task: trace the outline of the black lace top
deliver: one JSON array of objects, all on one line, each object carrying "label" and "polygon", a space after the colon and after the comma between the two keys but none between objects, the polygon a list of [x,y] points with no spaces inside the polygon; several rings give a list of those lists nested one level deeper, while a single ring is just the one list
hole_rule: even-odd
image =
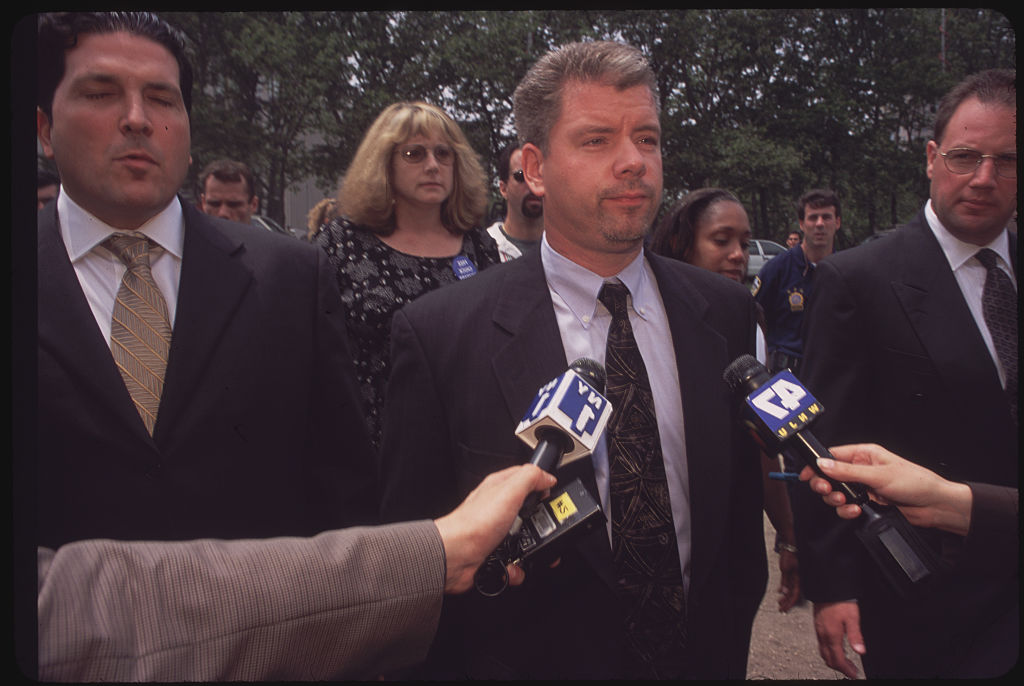
[{"label": "black lace top", "polygon": [[482,231],[473,229],[464,236],[459,256],[438,258],[409,255],[393,249],[368,230],[361,230],[346,218],[338,218],[320,227],[311,240],[324,249],[337,271],[339,290],[346,309],[346,323],[370,437],[375,449],[380,447],[385,391],[390,371],[390,327],[393,312],[425,293],[458,280],[455,270],[466,266],[465,257],[478,270],[499,263],[497,248],[493,240]]}]

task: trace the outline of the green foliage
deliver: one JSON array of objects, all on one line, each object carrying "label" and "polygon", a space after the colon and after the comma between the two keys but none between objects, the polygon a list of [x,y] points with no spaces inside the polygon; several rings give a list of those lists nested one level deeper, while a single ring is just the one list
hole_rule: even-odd
[{"label": "green foliage", "polygon": [[196,94],[193,109],[193,174],[216,156],[240,157],[255,168],[267,213],[281,221],[285,188],[312,177],[323,191],[332,192],[371,121],[394,101],[423,99],[443,107],[462,125],[493,179],[496,154],[515,137],[511,105],[514,88],[531,64],[548,49],[572,40],[611,39],[632,43],[644,51],[656,73],[662,106],[665,208],[693,188],[715,184],[735,191],[747,206],[756,236],[780,240],[797,222],[792,202],[810,187],[833,187],[844,202],[841,245],[853,244],[869,234],[911,218],[928,195],[923,155],[938,98],[964,75],[987,68],[1015,66],[1015,35],[1008,17],[988,9],[875,9],[605,10],[172,13],[166,16],[189,36],[196,67]]}]

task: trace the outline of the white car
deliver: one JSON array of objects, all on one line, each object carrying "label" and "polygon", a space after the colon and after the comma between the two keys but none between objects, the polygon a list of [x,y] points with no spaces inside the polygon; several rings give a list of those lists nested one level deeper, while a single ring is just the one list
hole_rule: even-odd
[{"label": "white car", "polygon": [[762,239],[752,239],[750,243],[748,268],[746,278],[748,282],[757,276],[764,264],[777,255],[787,251],[786,247],[773,241]]}]

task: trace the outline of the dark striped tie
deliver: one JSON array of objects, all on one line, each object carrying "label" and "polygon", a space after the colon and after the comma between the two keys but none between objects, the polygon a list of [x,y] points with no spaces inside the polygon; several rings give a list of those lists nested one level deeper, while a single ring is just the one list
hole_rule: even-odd
[{"label": "dark striped tie", "polygon": [[149,433],[154,431],[163,385],[171,338],[171,330],[166,303],[152,276],[150,265],[150,240],[139,232],[113,234],[104,243],[127,267],[114,306],[111,335],[111,351],[135,405]]},{"label": "dark striped tie", "polygon": [[1012,415],[1016,421],[1018,417],[1018,376],[1019,362],[1017,293],[1010,278],[997,264],[997,254],[988,248],[979,251],[975,256],[987,270],[982,299],[983,316],[993,341],[999,359],[1006,377],[1006,391]]},{"label": "dark striped tie", "polygon": [[607,395],[613,409],[606,431],[608,449],[613,562],[621,594],[627,605],[627,631],[634,651],[649,668],[653,678],[678,678],[684,674],[686,636],[685,603],[678,549],[650,382],[627,315],[627,287],[617,283],[605,283],[598,297],[612,314],[606,349]]}]

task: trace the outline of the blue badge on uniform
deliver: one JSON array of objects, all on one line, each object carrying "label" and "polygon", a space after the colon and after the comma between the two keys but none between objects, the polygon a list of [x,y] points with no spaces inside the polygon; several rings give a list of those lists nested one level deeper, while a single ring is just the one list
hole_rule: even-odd
[{"label": "blue badge on uniform", "polygon": [[464,255],[459,255],[452,259],[452,268],[455,275],[459,280],[463,280],[476,274],[477,270],[474,264]]}]

